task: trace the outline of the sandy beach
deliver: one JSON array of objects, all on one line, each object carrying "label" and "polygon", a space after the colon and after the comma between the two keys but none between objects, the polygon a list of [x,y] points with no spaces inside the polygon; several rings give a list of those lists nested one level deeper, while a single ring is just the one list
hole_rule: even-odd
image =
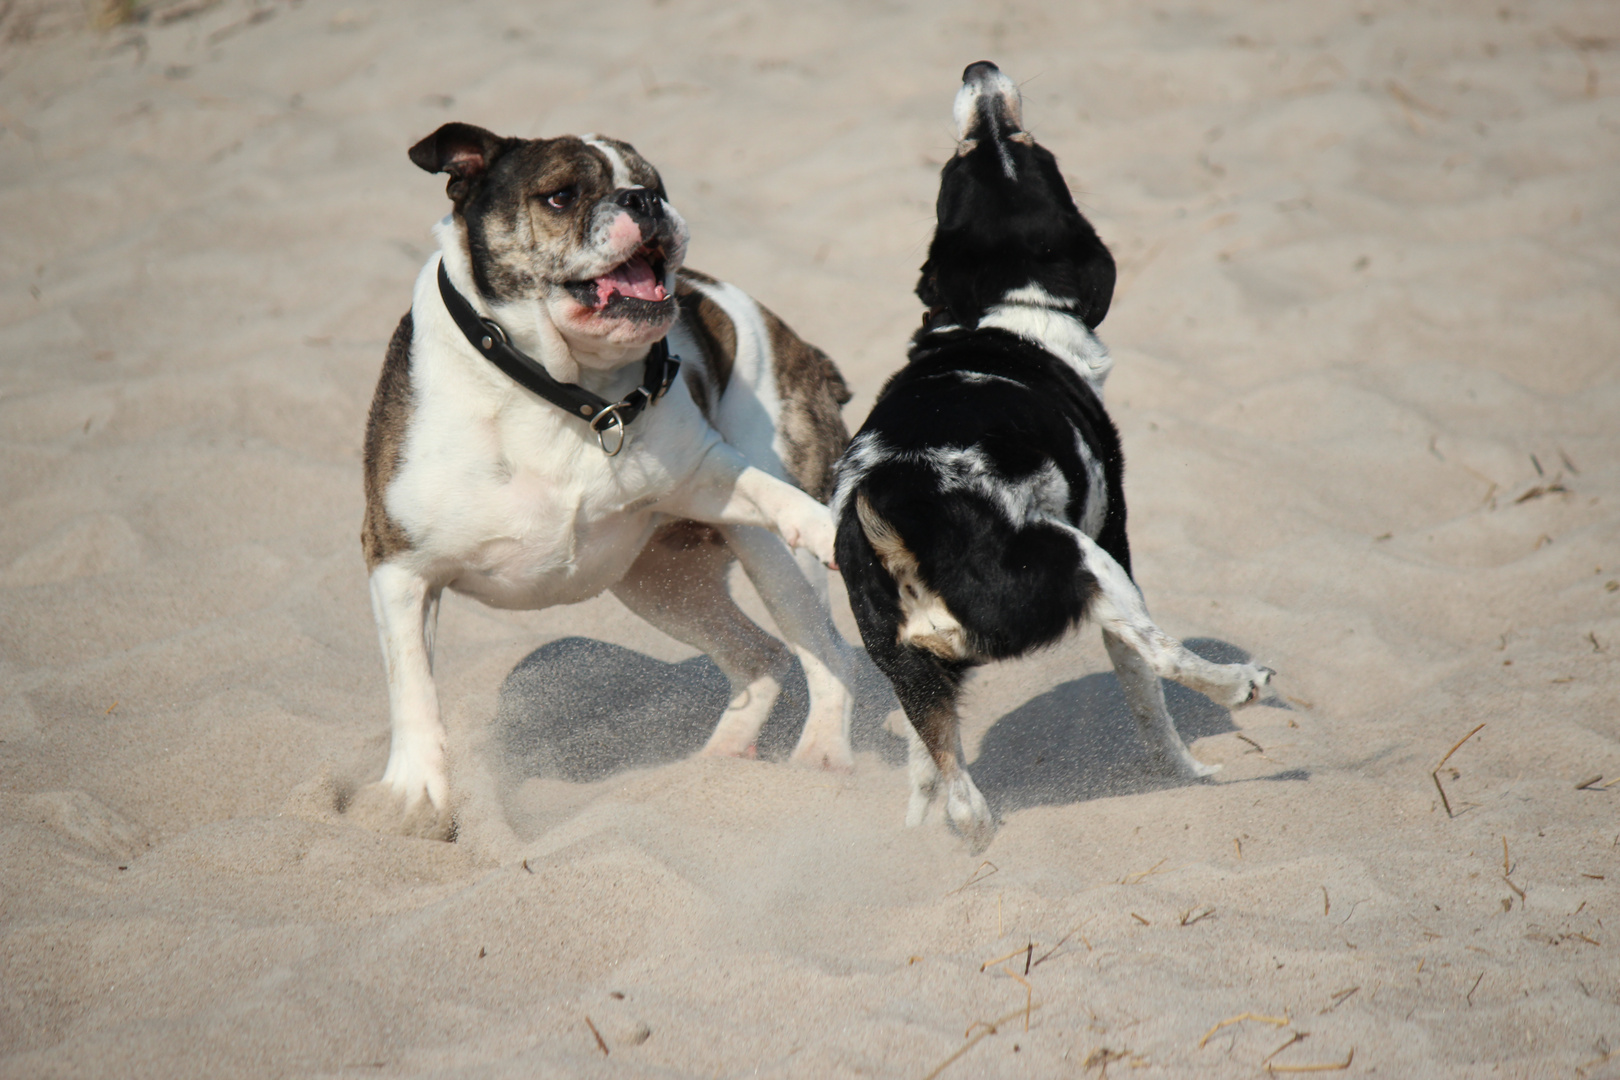
[{"label": "sandy beach", "polygon": [[[1620,7],[1592,2],[885,3],[162,0],[96,26],[80,0],[0,4],[0,1077],[1248,1077],[1318,1065],[1326,1076],[1620,1078]],[[526,614],[446,597],[436,663],[460,801],[455,843],[391,836],[355,820],[347,801],[387,757],[387,698],[360,550],[362,432],[383,352],[448,202],[405,149],[449,119],[526,137],[595,131],[627,140],[658,167],[693,233],[688,264],[744,287],[837,361],[853,389],[852,431],[905,353],[961,68],[991,58],[1023,86],[1027,126],[1053,152],[1121,271],[1102,335],[1117,360],[1106,394],[1124,443],[1135,575],[1159,624],[1213,658],[1252,656],[1278,670],[1279,703],[1233,714],[1176,687],[1169,703],[1196,757],[1225,766],[1210,784],[1155,781],[1096,634],[976,676],[964,725],[969,766],[1003,824],[982,856],[937,824],[906,830],[902,724],[880,679],[863,682],[852,775],[804,771],[783,763],[804,713],[790,691],[751,762],[692,759],[725,699],[719,671],[607,598]],[[859,641],[835,577],[835,621]]]}]

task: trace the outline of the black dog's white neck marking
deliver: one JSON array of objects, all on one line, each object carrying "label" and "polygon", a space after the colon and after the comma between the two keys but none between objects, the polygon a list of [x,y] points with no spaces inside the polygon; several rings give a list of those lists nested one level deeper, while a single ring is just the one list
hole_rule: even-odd
[{"label": "black dog's white neck marking", "polygon": [[[1113,360],[1106,347],[1075,313],[1076,302],[1054,296],[1038,284],[1033,283],[1008,291],[999,303],[981,315],[974,329],[1003,329],[1037,345],[1063,360],[1080,375],[1101,400],[1105,381],[1113,366]],[[964,327],[953,323],[930,328],[925,335],[959,333]]]}]

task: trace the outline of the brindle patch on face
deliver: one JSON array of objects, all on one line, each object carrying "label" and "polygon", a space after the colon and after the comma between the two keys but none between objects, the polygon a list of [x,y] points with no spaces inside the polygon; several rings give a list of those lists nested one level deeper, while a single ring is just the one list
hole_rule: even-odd
[{"label": "brindle patch on face", "polygon": [[410,350],[413,331],[413,317],[407,312],[398,325],[390,341],[369,414],[363,449],[363,473],[366,508],[361,535],[362,549],[369,570],[397,554],[411,549],[412,542],[401,526],[388,514],[385,503],[386,491],[398,469],[408,423],[413,407],[413,390],[410,373]]},{"label": "brindle patch on face", "polygon": [[497,304],[538,303],[576,352],[576,359],[589,366],[614,366],[625,351],[649,345],[667,332],[679,312],[673,295],[674,275],[684,260],[688,233],[683,219],[668,203],[659,174],[626,142],[592,136],[533,140],[503,138],[471,125],[451,122],[411,148],[411,160],[424,170],[452,175],[447,190],[477,294]]},{"label": "brindle patch on face", "polygon": [[[475,182],[455,211],[465,225],[466,243],[476,285],[483,295],[498,302],[546,299],[558,289],[579,284],[607,272],[644,242],[665,249],[674,266],[685,251],[677,216],[628,224],[626,210],[611,199],[619,188],[612,159],[603,150],[571,135],[547,140],[511,140]],[[663,199],[663,185],[656,171],[627,144],[615,140],[597,139],[618,153],[631,186],[641,186]],[[674,317],[673,303],[644,303],[627,298],[636,310],[613,314],[647,321]],[[622,236],[627,227],[636,235]]]},{"label": "brindle patch on face", "polygon": [[479,291],[497,302],[542,298],[554,283],[567,282],[591,236],[598,204],[615,190],[611,165],[604,156],[573,136],[544,140],[519,140],[495,160],[459,211],[465,226],[471,266]]},{"label": "brindle patch on face", "polygon": [[834,466],[849,443],[849,434],[841,415],[841,407],[853,396],[838,369],[825,352],[799,338],[780,318],[760,305],[769,330],[777,392],[783,404],[778,427],[785,445],[784,463],[793,482],[822,503],[830,497],[834,484]]}]

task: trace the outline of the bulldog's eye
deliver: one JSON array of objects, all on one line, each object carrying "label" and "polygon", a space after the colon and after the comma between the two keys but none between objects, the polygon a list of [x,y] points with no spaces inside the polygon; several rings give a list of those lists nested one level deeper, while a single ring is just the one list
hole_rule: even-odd
[{"label": "bulldog's eye", "polygon": [[574,203],[577,198],[578,193],[576,188],[571,186],[540,196],[547,206],[558,211],[564,210]]}]

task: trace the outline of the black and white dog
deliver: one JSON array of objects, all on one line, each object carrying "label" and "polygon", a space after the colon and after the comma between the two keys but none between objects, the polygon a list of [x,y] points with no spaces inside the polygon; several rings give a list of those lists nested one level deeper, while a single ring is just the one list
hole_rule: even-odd
[{"label": "black and white dog", "polygon": [[1274,673],[1263,666],[1206,662],[1152,624],[1130,573],[1120,441],[1100,398],[1112,360],[1092,331],[1108,312],[1116,273],[1111,255],[1076,207],[1052,155],[1023,130],[1019,90],[993,63],[968,66],[953,107],[960,147],[942,171],[936,230],[916,292],[929,309],[911,347],[909,363],[891,378],[840,464],[832,509],[838,521],[836,554],[869,655],[891,680],[911,725],[909,825],[920,824],[943,779],[948,820],[979,847],[994,833],[993,816],[959,760],[957,697],[969,668],[1052,644],[1088,616],[1099,624],[1129,706],[1162,767],[1191,779],[1216,771],[1192,758],[1173,726],[1158,678],[1171,678],[1231,708],[1256,701]]},{"label": "black and white dog", "polygon": [[664,632],[709,654],[731,681],[733,698],[705,749],[706,754],[747,756],[777,697],[789,652],[742,614],[726,590],[727,567],[738,560],[805,667],[812,708],[792,760],[816,767],[849,768],[851,701],[847,648],[830,622],[824,592],[835,528],[823,500],[848,437],[839,412],[849,394],[833,362],[736,287],[682,268],[689,234],[655,170],[625,142],[591,136],[527,140],[454,122],[411,147],[410,160],[428,172],[449,174],[450,213],[435,228],[441,249],[419,273],[411,306],[390,343],[369,417],[364,450],[366,509],[362,540],[388,681],[393,740],[383,777],[356,799],[375,823],[431,837],[449,834],[453,817],[444,732],[433,675],[433,637],[440,595],[446,587],[498,607],[532,609],[583,600],[607,589]]}]

